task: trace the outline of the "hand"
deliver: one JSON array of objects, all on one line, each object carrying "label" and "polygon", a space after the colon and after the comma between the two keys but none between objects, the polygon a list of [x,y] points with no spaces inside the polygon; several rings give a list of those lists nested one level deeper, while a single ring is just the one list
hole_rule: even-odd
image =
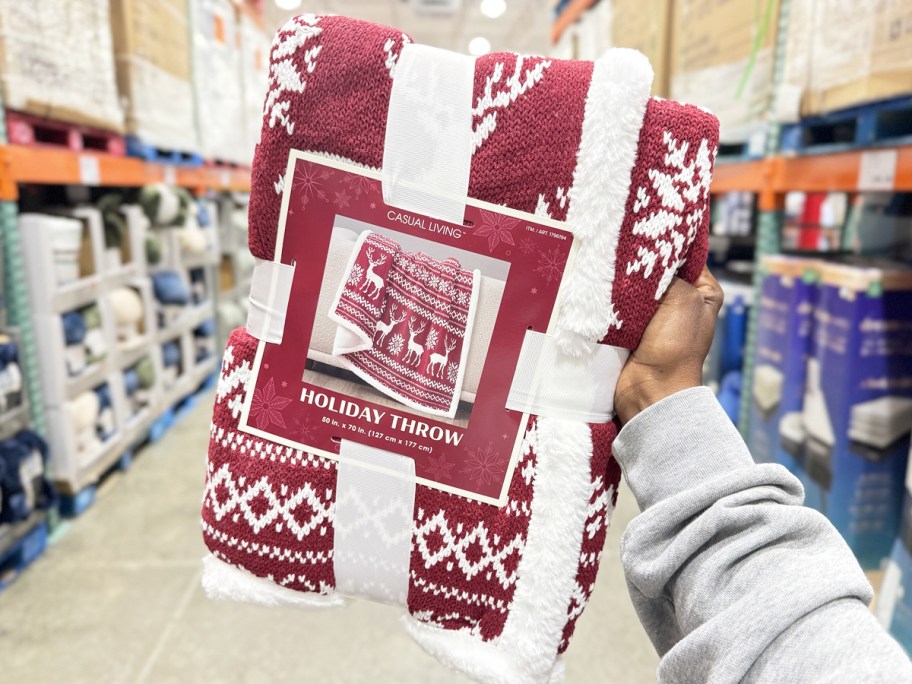
[{"label": "hand", "polygon": [[642,338],[638,348],[632,352],[621,373],[616,387],[615,408],[622,423],[626,423],[641,411],[664,398],[682,390],[702,385],[702,366],[711,345],[717,317],[723,302],[723,293],[721,287],[705,266],[699,277],[693,285],[675,277],[662,299]]}]

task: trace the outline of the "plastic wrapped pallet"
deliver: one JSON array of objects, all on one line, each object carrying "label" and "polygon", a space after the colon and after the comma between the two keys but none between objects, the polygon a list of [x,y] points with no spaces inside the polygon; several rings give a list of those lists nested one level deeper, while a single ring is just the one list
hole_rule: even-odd
[{"label": "plastic wrapped pallet", "polygon": [[773,91],[773,72],[778,16],[778,2],[774,0],[678,0],[673,6],[670,70],[670,97],[678,101],[697,102],[714,113],[720,119],[720,142],[735,143],[757,140],[761,152],[762,133]]},{"label": "plastic wrapped pallet", "polygon": [[785,96],[782,100],[803,115],[813,115],[868,102],[912,93],[912,0],[871,3],[863,0],[798,0],[792,3],[789,14],[786,60],[784,68]]},{"label": "plastic wrapped pallet", "polygon": [[242,90],[244,125],[244,147],[241,161],[248,164],[252,162],[253,154],[256,145],[259,141],[262,118],[263,105],[268,87],[268,64],[270,51],[271,39],[247,14],[240,13],[238,19],[238,27],[240,39],[240,79]]},{"label": "plastic wrapped pallet", "polygon": [[190,38],[185,0],[111,0],[111,22],[117,71],[117,81],[121,96],[127,103],[126,123],[127,133],[137,136],[146,145],[169,150],[196,151],[198,146],[195,124],[191,69]]},{"label": "plastic wrapped pallet", "polygon": [[635,48],[646,55],[653,67],[655,74],[653,85],[653,94],[662,97],[668,95],[668,70],[671,10],[671,4],[665,0],[612,0],[611,5],[612,14],[611,25],[611,46]]},{"label": "plastic wrapped pallet", "polygon": [[0,72],[2,76],[4,106],[39,116],[45,116],[69,122],[119,131],[123,128],[123,113],[119,103],[114,69],[108,0],[45,0],[41,2],[23,2],[19,0],[0,0]]},{"label": "plastic wrapped pallet", "polygon": [[190,7],[193,38],[193,66],[197,115],[201,151],[205,157],[234,162],[242,162],[250,155],[245,150],[245,138],[238,134],[244,128],[243,118],[244,111],[242,88],[238,73],[240,69],[240,52],[238,48],[238,24],[233,6],[229,0],[191,0]]}]

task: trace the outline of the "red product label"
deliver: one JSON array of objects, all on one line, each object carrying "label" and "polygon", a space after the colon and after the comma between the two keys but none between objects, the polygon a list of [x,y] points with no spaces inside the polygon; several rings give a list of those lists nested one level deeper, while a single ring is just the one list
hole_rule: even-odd
[{"label": "red product label", "polygon": [[295,267],[281,345],[260,342],[249,392],[242,408],[240,429],[284,445],[338,460],[341,439],[351,440],[414,459],[417,482],[477,500],[502,505],[529,416],[504,408],[526,330],[550,331],[559,286],[573,251],[573,237],[559,222],[469,200],[463,225],[447,223],[385,205],[378,173],[293,151],[284,183],[283,217],[278,236],[276,260]]}]

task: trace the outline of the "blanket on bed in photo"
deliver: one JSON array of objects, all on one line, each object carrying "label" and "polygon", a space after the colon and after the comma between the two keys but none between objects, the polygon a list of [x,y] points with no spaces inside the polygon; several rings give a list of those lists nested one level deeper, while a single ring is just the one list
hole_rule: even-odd
[{"label": "blanket on bed in photo", "polygon": [[407,253],[394,239],[366,230],[357,242],[330,316],[339,325],[333,351],[356,374],[381,392],[409,406],[431,414],[453,417],[458,406],[462,382],[464,360],[468,350],[476,305],[479,273],[462,269],[457,259],[436,260],[423,253]]},{"label": "blanket on bed in photo", "polygon": [[[694,282],[705,264],[709,221],[709,185],[718,142],[718,120],[698,107],[649,97],[652,75],[647,59],[635,51],[615,49],[593,63],[493,52],[476,60],[473,102],[474,147],[468,193],[472,198],[565,222],[577,239],[578,251],[560,292],[555,333],[570,353],[583,354],[598,342],[634,350],[673,276]],[[532,416],[504,506],[476,502],[418,483],[415,492],[405,627],[412,638],[441,661],[481,681],[493,683],[554,683],[562,680],[562,658],[593,589],[621,472],[610,450],[618,429],[616,422],[587,423]],[[216,397],[202,515],[203,536],[210,551],[203,580],[210,595],[271,605],[332,606],[345,602],[336,591],[334,556],[338,463],[238,432],[240,406],[250,381],[258,341],[241,328],[228,341]],[[254,160],[249,211],[249,245],[255,258],[273,260],[281,209],[284,174],[291,149],[308,151],[378,170],[382,164],[388,107],[399,54],[411,38],[394,29],[336,16],[301,15],[282,26],[273,43],[261,141]],[[498,239],[514,238],[505,227]]]}]

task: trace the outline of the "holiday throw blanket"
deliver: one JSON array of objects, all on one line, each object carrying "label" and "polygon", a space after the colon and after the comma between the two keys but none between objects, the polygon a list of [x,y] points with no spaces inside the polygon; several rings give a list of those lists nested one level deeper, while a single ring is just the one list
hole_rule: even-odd
[{"label": "holiday throw blanket", "polygon": [[[566,222],[580,246],[562,290],[557,328],[569,351],[578,354],[583,343],[597,341],[634,349],[674,274],[692,282],[705,264],[709,218],[709,185],[718,139],[718,120],[698,107],[649,98],[651,70],[641,54],[613,49],[595,63],[494,53],[476,60],[473,105],[474,148],[469,187],[470,197]],[[561,680],[561,659],[594,586],[606,530],[621,473],[610,451],[618,426],[531,417],[504,507],[475,502],[418,484],[415,495],[405,627],[416,641],[444,662],[486,683],[556,682]],[[228,341],[216,396],[202,519],[204,539],[211,552],[203,578],[210,595],[269,604],[338,605],[333,561],[337,463],[237,431],[241,403],[250,382],[257,341],[241,328]],[[304,15],[285,24],[273,43],[261,141],[254,160],[248,239],[254,256],[269,260],[274,256],[285,168],[291,148],[321,153],[378,170],[382,162],[387,110],[399,52],[411,39],[396,30],[340,17]],[[507,228],[497,238],[514,239]]]},{"label": "holiday throw blanket", "polygon": [[407,253],[394,239],[366,230],[359,237],[335,302],[329,315],[339,325],[333,351],[357,375],[385,394],[407,405],[428,413],[453,417],[458,406],[465,360],[469,345],[477,300],[479,272],[462,269],[455,257],[439,261],[423,253]]}]

